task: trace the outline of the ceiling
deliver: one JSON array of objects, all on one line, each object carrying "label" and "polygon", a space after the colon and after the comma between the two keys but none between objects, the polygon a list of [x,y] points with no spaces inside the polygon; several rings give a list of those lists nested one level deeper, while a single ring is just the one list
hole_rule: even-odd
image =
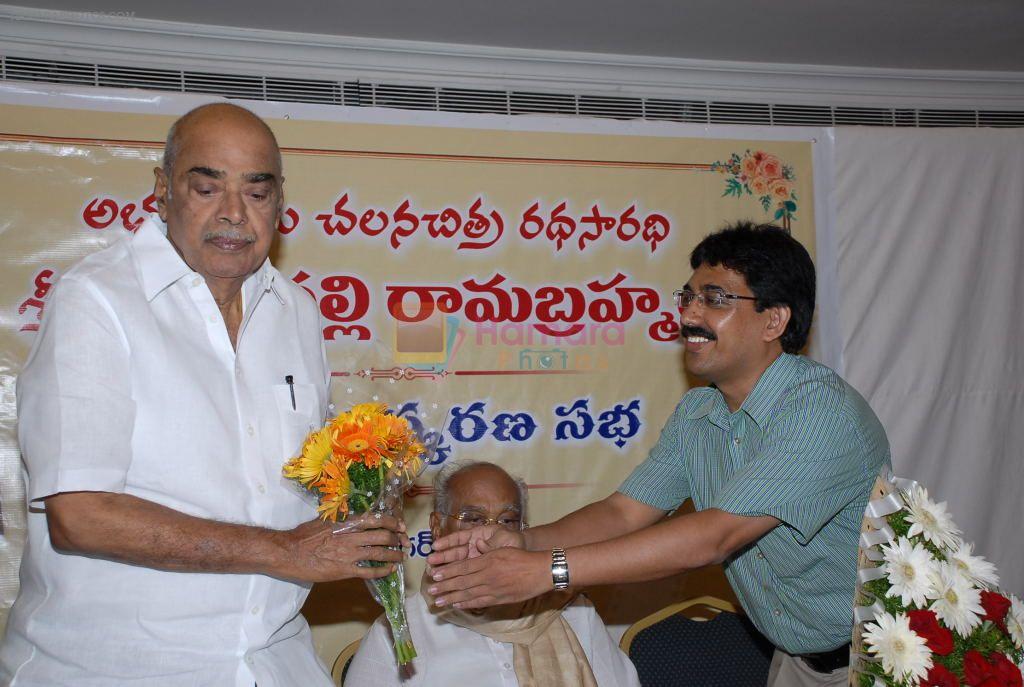
[{"label": "ceiling", "polygon": [[[877,68],[1024,72],[1024,0],[634,0],[630,2],[606,0],[306,0],[287,2],[260,0],[137,0],[128,6],[122,1],[114,3],[89,2],[90,13],[134,13],[125,22],[133,18],[307,33],[535,49],[765,63],[836,65]],[[38,0],[29,6],[66,13],[71,18],[84,12],[82,0]]]}]

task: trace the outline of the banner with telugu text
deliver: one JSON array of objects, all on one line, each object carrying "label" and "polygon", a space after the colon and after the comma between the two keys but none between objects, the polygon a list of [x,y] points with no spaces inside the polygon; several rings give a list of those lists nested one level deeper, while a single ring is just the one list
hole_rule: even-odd
[{"label": "banner with telugu text", "polygon": [[[272,259],[282,274],[307,289],[319,304],[333,378],[333,400],[340,405],[380,397],[402,414],[420,413],[443,421],[442,447],[407,506],[412,542],[409,580],[414,586],[431,541],[427,529],[431,472],[448,460],[492,459],[529,482],[531,523],[544,523],[611,492],[655,443],[660,428],[689,384],[683,372],[672,293],[689,278],[688,253],[704,234],[739,218],[782,223],[814,253],[812,141],[725,137],[610,133],[570,127],[514,126],[510,118],[482,117],[473,125],[437,126],[410,114],[407,123],[376,124],[338,107],[296,106],[303,116],[275,117],[280,112],[262,103],[248,104],[271,123],[283,148],[287,201]],[[0,188],[5,189],[0,248],[4,276],[0,288],[0,376],[3,396],[0,429],[0,477],[5,544],[3,603],[12,602],[25,516],[14,420],[14,380],[32,344],[51,286],[75,260],[131,233],[153,208],[153,174],[173,115],[73,109],[0,104]],[[306,607],[326,662],[360,630],[349,609],[364,623],[377,612],[359,585],[343,584],[315,592]],[[195,100],[181,96],[177,113],[191,108]]]}]

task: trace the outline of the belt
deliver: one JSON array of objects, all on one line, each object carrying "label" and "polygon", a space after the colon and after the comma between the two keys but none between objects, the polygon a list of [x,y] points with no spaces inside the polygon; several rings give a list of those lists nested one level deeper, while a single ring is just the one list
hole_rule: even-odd
[{"label": "belt", "polygon": [[802,654],[794,655],[801,659],[805,664],[813,670],[819,673],[830,673],[838,669],[847,667],[849,665],[850,653],[850,644],[847,644],[830,651],[825,652]]}]

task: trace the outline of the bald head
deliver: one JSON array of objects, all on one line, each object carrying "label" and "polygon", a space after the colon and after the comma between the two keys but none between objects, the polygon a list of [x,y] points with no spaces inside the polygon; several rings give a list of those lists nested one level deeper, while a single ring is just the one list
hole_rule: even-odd
[{"label": "bald head", "polygon": [[188,138],[197,130],[210,126],[226,126],[256,129],[270,141],[276,153],[277,173],[279,177],[282,169],[281,155],[275,135],[268,125],[259,117],[247,109],[231,103],[217,102],[199,106],[188,112],[175,121],[168,133],[165,145],[162,165],[165,175],[171,179],[174,165]]}]

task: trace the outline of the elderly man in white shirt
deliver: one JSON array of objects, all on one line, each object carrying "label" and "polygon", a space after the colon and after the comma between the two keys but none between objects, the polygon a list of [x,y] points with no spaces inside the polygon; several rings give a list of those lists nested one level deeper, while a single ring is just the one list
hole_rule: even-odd
[{"label": "elderly man in white shirt", "polygon": [[[409,626],[418,654],[409,667],[397,667],[389,626],[383,615],[372,625],[353,659],[344,684],[359,687],[438,687],[454,685],[478,687],[640,687],[635,668],[612,638],[589,600],[565,593],[555,592],[525,603],[473,612],[432,608],[421,594],[406,599]],[[435,504],[429,520],[434,539],[454,531],[492,523],[517,531],[523,528],[528,491],[522,480],[512,478],[499,466],[484,462],[463,462],[447,465],[434,479]]]},{"label": "elderly man in white shirt", "polygon": [[298,612],[312,582],[352,577],[379,577],[393,567],[357,568],[358,560],[400,561],[401,524],[390,517],[363,523],[356,532],[335,535],[280,478],[281,464],[298,450],[307,431],[325,418],[329,377],[316,305],[303,290],[282,277],[267,259],[283,202],[281,154],[270,128],[248,110],[222,103],[196,108],[173,125],[162,168],[155,169],[158,211],[134,235],[82,260],[65,274],[51,294],[45,320],[18,384],[19,438],[28,475],[29,535],[21,570],[21,592],[11,612],[0,654],[0,683],[17,687],[64,685],[110,687],[121,685],[283,687],[333,684],[314,651],[308,625]]}]

